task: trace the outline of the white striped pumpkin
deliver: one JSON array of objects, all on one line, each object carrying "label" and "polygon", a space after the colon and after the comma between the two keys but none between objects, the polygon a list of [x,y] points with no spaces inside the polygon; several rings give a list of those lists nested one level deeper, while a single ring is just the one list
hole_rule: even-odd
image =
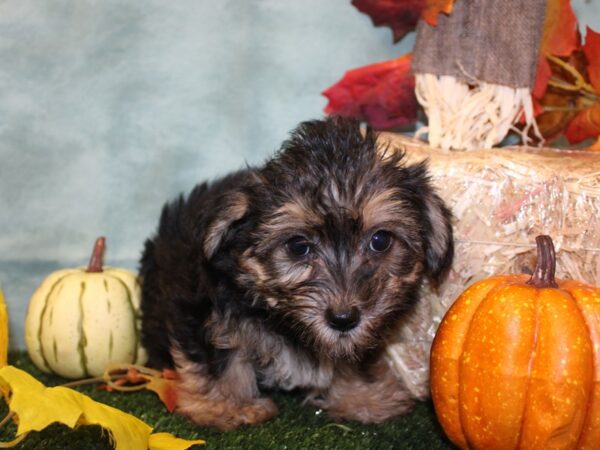
[{"label": "white striped pumpkin", "polygon": [[35,365],[43,371],[74,379],[101,375],[108,365],[115,363],[145,364],[147,356],[139,341],[139,314],[140,288],[135,273],[125,269],[102,267],[102,254],[104,247],[104,238],[98,238],[89,268],[59,270],[49,275],[35,291],[30,301],[25,324],[25,340],[29,355]]}]

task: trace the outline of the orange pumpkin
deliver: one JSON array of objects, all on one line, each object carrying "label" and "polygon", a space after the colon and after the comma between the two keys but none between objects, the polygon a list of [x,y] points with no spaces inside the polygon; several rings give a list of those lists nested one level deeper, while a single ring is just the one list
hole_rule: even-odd
[{"label": "orange pumpkin", "polygon": [[431,353],[431,392],[438,420],[452,442],[463,449],[600,449],[600,288],[577,281],[554,279],[555,257],[552,241],[549,236],[537,236],[536,241],[538,259],[534,275],[509,275],[495,276],[475,283],[459,297],[444,317],[434,340]]}]

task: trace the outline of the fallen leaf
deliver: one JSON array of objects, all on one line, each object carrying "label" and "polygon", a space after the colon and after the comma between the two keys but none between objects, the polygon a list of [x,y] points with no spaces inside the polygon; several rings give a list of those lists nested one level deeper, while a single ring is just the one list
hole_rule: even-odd
[{"label": "fallen leaf", "polygon": [[372,21],[375,26],[388,26],[392,29],[394,42],[398,42],[409,32],[414,30],[423,10],[425,9],[428,0],[352,0],[352,4],[361,12],[369,15]]},{"label": "fallen leaf", "polygon": [[415,86],[414,76],[411,71],[411,55],[408,54],[396,59],[374,64],[348,71],[341,80],[321,93],[328,98],[329,102],[325,109],[327,114],[355,117],[366,120],[373,127],[379,129],[387,129],[416,122],[418,106],[414,90]]},{"label": "fallen leaf", "polygon": [[174,412],[176,405],[176,390],[173,381],[178,379],[177,372],[170,369],[165,369],[161,372],[144,366],[123,364],[117,364],[108,367],[104,373],[103,378],[107,384],[100,387],[110,392],[115,391],[133,391],[145,389],[155,392],[166,407],[169,412]]},{"label": "fallen leaf", "polygon": [[543,31],[540,43],[539,57],[535,83],[533,90],[533,96],[538,99],[542,98],[546,90],[548,82],[551,76],[551,68],[547,59],[547,55],[566,57],[570,56],[573,51],[579,47],[579,38],[577,20],[572,8],[570,0],[549,0],[547,3]]},{"label": "fallen leaf", "polygon": [[156,393],[169,412],[173,412],[175,410],[177,402],[176,390],[173,382],[171,379],[163,378],[152,377],[146,385],[146,389],[150,390]]},{"label": "fallen leaf", "polygon": [[206,442],[202,440],[186,440],[178,438],[169,433],[157,433],[150,436],[149,445],[149,450],[184,450],[188,449],[191,445],[195,445],[197,444],[201,445]]},{"label": "fallen leaf", "polygon": [[98,425],[107,430],[117,449],[136,449],[145,450],[152,428],[140,420],[117,409],[96,402],[81,393],[65,387],[54,387],[48,388],[27,373],[12,366],[6,366],[0,370],[0,389],[8,404],[10,410],[15,413],[18,418],[17,436],[33,431],[39,431],[54,423],[60,423],[72,428],[78,425]]},{"label": "fallen leaf", "polygon": [[[60,423],[72,428],[82,425],[98,425],[107,431],[111,442],[117,450],[147,450],[153,438],[159,443],[164,441],[164,437],[152,438],[152,427],[135,417],[117,409],[95,401],[85,395],[66,387],[47,387],[27,373],[12,366],[6,366],[0,369],[0,390],[6,401],[11,412],[15,414],[17,423],[17,437],[21,437],[32,431],[39,431],[54,423]],[[187,441],[187,447],[181,446],[176,448],[186,448],[201,441]],[[165,447],[156,446],[157,450]]]}]

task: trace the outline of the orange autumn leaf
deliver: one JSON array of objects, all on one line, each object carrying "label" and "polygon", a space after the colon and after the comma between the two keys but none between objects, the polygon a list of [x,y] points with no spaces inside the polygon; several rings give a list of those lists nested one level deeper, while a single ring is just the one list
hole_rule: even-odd
[{"label": "orange autumn leaf", "polygon": [[135,391],[145,389],[156,393],[169,412],[173,412],[176,407],[176,396],[175,381],[178,377],[174,370],[164,369],[162,372],[142,366],[134,365],[123,365],[117,364],[107,368],[103,377],[107,384],[101,388],[110,391]]},{"label": "orange autumn leaf", "polygon": [[590,107],[578,113],[570,122],[566,129],[565,134],[570,143],[578,143],[590,138],[600,136],[600,104],[596,103]]},{"label": "orange autumn leaf", "polygon": [[579,46],[578,30],[577,19],[571,5],[571,0],[549,0],[547,4],[546,12],[540,50],[544,54],[549,54],[557,56],[567,56]]},{"label": "orange autumn leaf", "polygon": [[[563,134],[567,125],[577,114],[577,110],[579,99],[576,94],[571,95],[567,95],[563,92],[558,92],[549,88],[546,92],[541,100],[541,104],[535,103],[534,115],[536,115],[536,123],[541,134],[547,142],[551,142]],[[532,139],[535,139],[535,135],[532,129],[530,135]]]},{"label": "orange autumn leaf", "polygon": [[169,412],[173,412],[176,408],[177,400],[175,387],[173,381],[165,378],[152,377],[146,386],[146,389],[150,390],[156,393]]},{"label": "orange autumn leaf", "polygon": [[321,93],[328,98],[329,102],[325,109],[327,114],[354,117],[364,119],[373,127],[379,129],[391,128],[416,122],[418,106],[414,90],[415,86],[414,76],[411,71],[411,55],[407,54],[399,58],[362,67],[348,71],[341,80]]},{"label": "orange autumn leaf", "polygon": [[535,83],[533,90],[533,96],[538,99],[542,98],[546,90],[549,81],[551,77],[551,68],[547,58],[549,55],[554,56],[569,57],[573,51],[579,47],[579,38],[577,20],[571,5],[570,0],[549,0],[547,3],[543,31],[540,43],[539,57]]},{"label": "orange autumn leaf", "polygon": [[85,425],[99,425],[107,432],[111,442],[117,450],[141,450],[186,449],[195,444],[204,444],[203,440],[186,441],[160,433],[153,438],[152,427],[135,417],[117,409],[95,401],[81,393],[63,386],[47,387],[27,373],[12,366],[7,366],[0,369],[0,390],[10,410],[14,414],[17,425],[16,439],[10,444],[15,445],[31,431],[39,431],[57,422],[72,428]]},{"label": "orange autumn leaf", "polygon": [[427,0],[425,9],[423,10],[422,17],[429,25],[436,26],[437,24],[439,14],[442,13],[449,15],[452,11],[454,0]]}]

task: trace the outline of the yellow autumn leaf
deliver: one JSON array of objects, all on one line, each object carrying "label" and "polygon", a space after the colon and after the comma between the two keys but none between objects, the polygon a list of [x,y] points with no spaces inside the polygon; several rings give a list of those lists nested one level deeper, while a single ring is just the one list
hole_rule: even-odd
[{"label": "yellow autumn leaf", "polygon": [[203,444],[206,442],[202,440],[195,440],[191,441],[178,438],[169,433],[155,433],[150,436],[149,445],[149,450],[184,450],[188,449],[192,445],[199,444]]},{"label": "yellow autumn leaf", "polygon": [[9,335],[8,330],[8,321],[7,310],[3,294],[0,288],[0,367],[4,367],[7,363],[8,345],[8,339]]},{"label": "yellow autumn leaf", "polygon": [[0,388],[11,410],[18,418],[17,437],[31,431],[39,431],[54,423],[60,423],[72,428],[78,425],[99,425],[109,431],[110,437],[117,450],[133,449],[146,450],[152,428],[140,420],[117,409],[96,402],[83,394],[65,387],[46,387],[26,372],[11,366],[0,369]]},{"label": "yellow autumn leaf", "polygon": [[[164,439],[161,432],[158,438],[151,438],[152,428],[147,424],[133,416],[117,409],[97,402],[85,395],[69,388],[59,386],[55,387],[47,387],[26,372],[11,366],[6,366],[0,369],[0,391],[8,404],[10,411],[18,417],[17,438],[31,431],[39,431],[54,423],[60,423],[72,428],[81,425],[98,425],[107,430],[111,441],[117,450],[145,450],[149,448],[153,439],[160,444]],[[199,441],[188,441],[187,446],[171,447],[185,449]],[[157,450],[165,447],[156,447]]]}]

